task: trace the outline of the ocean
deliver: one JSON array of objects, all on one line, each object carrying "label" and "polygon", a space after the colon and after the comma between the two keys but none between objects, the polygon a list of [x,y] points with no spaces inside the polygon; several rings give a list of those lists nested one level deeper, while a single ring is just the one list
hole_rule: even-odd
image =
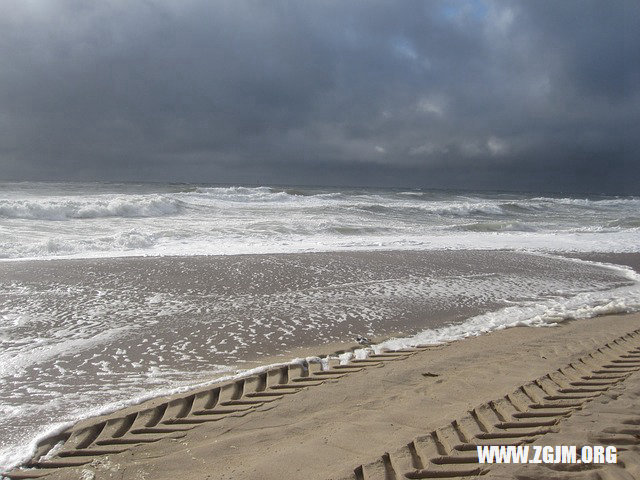
[{"label": "ocean", "polygon": [[508,248],[553,251],[637,251],[640,222],[640,197],[573,196],[532,194],[365,189],[344,189],[301,187],[263,187],[140,184],[11,183],[0,183],[0,259],[84,258],[151,255],[204,255],[386,249],[417,249]]},{"label": "ocean", "polygon": [[637,263],[640,246],[640,197],[625,197],[356,188],[237,186],[166,184],[44,183],[4,183],[0,183],[0,472],[29,458],[38,439],[88,416],[272,362],[287,361],[301,352],[329,353],[330,346],[354,344],[355,336],[364,335],[391,347],[442,342],[512,326],[551,326],[564,320],[640,310],[640,278],[634,269],[615,260],[624,252]]}]

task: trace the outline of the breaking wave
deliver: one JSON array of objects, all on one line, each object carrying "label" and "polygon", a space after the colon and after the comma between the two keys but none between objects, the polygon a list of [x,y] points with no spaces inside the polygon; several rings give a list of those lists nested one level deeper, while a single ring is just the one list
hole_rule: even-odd
[{"label": "breaking wave", "polygon": [[172,185],[44,184],[5,184],[0,185],[0,258],[44,258],[65,256],[182,255],[389,249],[513,248],[543,250],[637,251],[640,247],[640,197],[561,198],[499,193],[428,191],[402,191],[356,188]]},{"label": "breaking wave", "polygon": [[50,199],[0,200],[0,217],[12,219],[45,220],[59,221],[73,219],[85,219],[115,217],[135,218],[140,217],[153,217],[178,214],[181,210],[180,201],[158,195],[148,196],[108,196],[86,200],[75,199]]}]

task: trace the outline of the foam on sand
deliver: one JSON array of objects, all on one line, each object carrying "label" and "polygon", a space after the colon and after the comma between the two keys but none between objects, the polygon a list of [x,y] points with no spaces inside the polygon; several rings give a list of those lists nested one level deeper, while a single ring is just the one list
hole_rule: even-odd
[{"label": "foam on sand", "polygon": [[[175,328],[171,328],[171,342],[177,349],[172,352],[165,341],[157,337],[153,342],[142,342],[132,351],[122,343],[123,336],[130,337],[136,333],[134,327],[125,322],[119,331],[118,326],[104,333],[105,337],[86,337],[94,343],[85,340],[76,323],[70,326],[64,337],[74,330],[77,338],[66,343],[51,345],[52,349],[40,348],[50,356],[32,357],[17,356],[13,363],[14,369],[29,372],[30,365],[19,359],[30,358],[37,365],[55,359],[53,367],[60,369],[55,375],[58,383],[69,368],[69,376],[94,364],[100,380],[92,389],[76,393],[79,402],[85,397],[102,398],[105,385],[111,397],[122,389],[122,398],[114,403],[109,403],[96,410],[76,409],[68,410],[69,403],[57,405],[54,401],[40,406],[32,405],[32,414],[38,415],[38,409],[53,410],[67,408],[66,415],[70,422],[116,410],[156,396],[179,393],[198,386],[209,385],[209,381],[196,383],[198,365],[194,363],[190,373],[186,368],[187,362],[199,357],[198,351],[180,356],[180,352],[189,352],[194,340],[190,333],[181,344]],[[437,344],[515,326],[553,326],[566,319],[587,318],[602,314],[638,311],[640,307],[640,292],[637,274],[628,268],[585,261],[543,256],[529,259],[546,259],[563,262],[565,269],[573,265],[583,273],[592,272],[588,285],[564,283],[565,295],[557,295],[559,284],[554,283],[539,293],[554,291],[554,296],[546,293],[533,300],[511,300],[502,308],[474,316],[464,321],[433,328],[424,329],[409,337],[390,339],[379,344],[327,358],[310,357],[294,360],[295,364],[321,364],[325,371],[331,358],[346,366],[352,361],[364,361],[389,349],[398,350],[426,344]],[[320,305],[337,303],[341,309],[345,304],[345,292],[355,287],[353,298],[364,296],[386,298],[400,294],[407,312],[407,300],[430,296],[429,305],[433,306],[438,293],[438,282],[431,276],[427,282],[414,279],[409,284],[403,283],[401,288],[388,278],[381,283],[375,281],[341,284],[339,296],[328,302],[325,296],[333,291],[326,287],[305,289],[305,297],[296,296],[289,298],[291,292],[287,291],[285,305],[296,305],[311,301],[307,315],[316,316],[315,321],[322,320]],[[200,378],[224,373],[223,359],[238,355],[237,345],[253,345],[260,334],[257,328],[264,327],[267,333],[274,331],[270,323],[259,324],[260,315],[250,314],[255,319],[252,325],[238,331],[233,350],[221,350],[220,341],[214,351],[210,347],[206,374],[200,373]],[[474,291],[466,281],[457,286],[452,281],[470,277],[474,282],[481,282],[477,293],[486,296],[487,292],[483,282],[488,279],[496,289],[497,276],[479,273],[475,276],[445,276],[442,293],[451,296],[451,301],[464,303],[470,300],[460,296],[462,291],[467,295]],[[158,330],[158,317],[173,318],[180,314],[183,305],[165,294],[146,295],[143,307],[153,309],[149,326],[154,331]],[[3,454],[3,462],[12,465],[30,456],[37,442],[30,440],[29,446],[10,447]],[[173,371],[170,364],[162,363],[153,365],[144,356],[133,357],[134,352],[142,345],[151,349],[150,357],[162,361],[164,357],[179,359],[180,368]],[[239,369],[237,373],[215,380],[224,381],[251,376],[274,367],[270,365],[251,370]],[[524,293],[531,295],[535,284],[532,269],[534,263],[524,263],[528,272]],[[302,322],[302,317],[287,326],[290,337],[299,329],[303,332],[312,324]],[[74,368],[68,361],[60,362],[64,352],[72,352],[84,361]],[[497,290],[500,295],[517,293],[515,287],[521,279],[506,281],[504,290]],[[593,291],[579,291],[585,288],[594,288],[597,281],[611,282],[612,288]],[[211,360],[216,351],[221,353],[221,364],[211,369]],[[123,361],[131,364],[133,372],[127,374],[117,368]],[[37,369],[39,385],[47,379],[46,372]],[[19,418],[28,414],[28,410],[19,409],[10,417]],[[134,310],[138,318],[137,328],[140,328],[144,310]],[[314,265],[306,263],[304,268],[314,274]],[[186,384],[176,383],[178,378],[191,378]],[[89,326],[92,332],[98,324],[90,322]],[[354,306],[362,312],[363,306],[361,302]],[[451,308],[447,302],[442,308],[447,312]],[[118,349],[110,349],[109,345],[116,342]],[[233,301],[233,308],[238,309],[241,304]],[[327,317],[336,317],[333,312],[328,310]],[[274,307],[274,298],[266,304]],[[34,391],[27,381],[25,388]],[[66,396],[71,398],[75,395],[67,391]],[[97,315],[104,315],[103,310],[97,310]],[[388,277],[389,269],[385,267],[384,272]],[[526,260],[517,256],[518,262]],[[17,395],[15,400],[23,403]],[[289,315],[292,321],[297,317]],[[83,355],[85,349],[90,355]],[[246,292],[242,297],[247,301]],[[366,314],[368,320],[374,318]],[[48,428],[58,428],[56,424]],[[242,364],[237,363],[235,369]]]},{"label": "foam on sand", "polygon": [[[365,478],[392,471],[413,478],[469,473],[465,453],[477,443],[501,444],[521,439],[545,441],[552,428],[560,433],[579,408],[587,412],[600,396],[622,399],[631,375],[640,370],[640,332],[637,315],[583,320],[551,329],[510,329],[443,346],[375,354],[344,369],[333,363],[326,372],[301,359],[306,369],[286,365],[287,376],[278,368],[226,384],[188,392],[117,414],[87,423],[63,438],[68,445],[32,465],[47,468],[59,480],[76,479],[83,470],[98,475],[136,471],[155,478],[203,478],[214,466],[219,476],[232,476],[239,471],[248,477],[287,478],[293,474],[307,478]],[[109,462],[99,460],[109,448],[126,449],[136,444],[136,451],[126,455],[109,454]],[[590,431],[606,428],[589,416]],[[154,426],[142,431],[137,426],[151,421]],[[160,440],[180,437],[180,444]],[[79,450],[74,441],[81,439],[83,443]]]},{"label": "foam on sand", "polygon": [[437,329],[428,329],[410,337],[390,339],[374,347],[376,351],[383,349],[401,349],[423,344],[435,344],[460,339],[510,327],[529,326],[539,327],[554,326],[563,321],[590,318],[597,316],[636,312],[640,311],[640,274],[625,266],[575,259],[576,262],[600,266],[618,272],[634,283],[607,291],[584,292],[565,298],[552,298],[521,302],[517,305],[508,306],[498,310],[477,315],[461,323]]}]

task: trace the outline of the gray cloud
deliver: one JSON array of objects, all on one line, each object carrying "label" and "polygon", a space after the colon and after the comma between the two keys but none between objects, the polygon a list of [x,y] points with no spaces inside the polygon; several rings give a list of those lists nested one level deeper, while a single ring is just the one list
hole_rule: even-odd
[{"label": "gray cloud", "polygon": [[305,2],[289,0],[261,1],[150,0],[141,2],[54,0],[41,2],[5,1],[0,7],[0,177],[19,179],[133,180],[276,183],[335,183],[442,187],[606,191],[612,193],[639,193],[640,63],[640,3],[633,1],[413,1],[399,2],[368,0]]}]

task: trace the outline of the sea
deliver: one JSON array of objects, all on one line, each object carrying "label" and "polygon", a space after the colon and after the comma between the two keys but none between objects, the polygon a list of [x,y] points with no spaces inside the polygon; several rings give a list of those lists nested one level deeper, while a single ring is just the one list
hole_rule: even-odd
[{"label": "sea", "polygon": [[513,326],[551,327],[567,320],[640,310],[640,275],[627,263],[615,261],[622,254],[640,254],[640,197],[624,196],[402,189],[137,183],[76,183],[0,182],[0,472],[28,460],[39,440],[82,419],[216,379],[233,377],[261,364],[288,361],[305,348],[322,353],[327,345],[352,344],[360,334],[393,348],[455,340]]}]

